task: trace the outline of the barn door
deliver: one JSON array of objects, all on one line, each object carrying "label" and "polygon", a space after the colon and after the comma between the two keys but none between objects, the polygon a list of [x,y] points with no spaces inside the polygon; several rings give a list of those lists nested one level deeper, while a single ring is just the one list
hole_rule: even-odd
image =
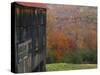
[{"label": "barn door", "polygon": [[32,23],[32,19],[33,21],[32,16],[32,10],[28,8],[24,8],[20,7],[18,8],[16,8],[16,36],[17,38],[16,39],[17,43],[16,41],[17,45],[17,51],[16,49],[17,53],[16,51],[17,55],[17,68],[18,72],[31,72],[32,70],[32,51],[31,53],[32,49],[32,26],[33,28]]}]

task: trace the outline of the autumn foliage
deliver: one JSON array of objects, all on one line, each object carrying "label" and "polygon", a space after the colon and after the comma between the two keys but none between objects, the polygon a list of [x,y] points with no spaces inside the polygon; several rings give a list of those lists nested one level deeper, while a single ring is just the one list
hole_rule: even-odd
[{"label": "autumn foliage", "polygon": [[[97,47],[97,42],[96,39],[97,41],[96,23],[97,25],[96,21],[96,17],[97,13],[96,12],[96,8],[90,8],[92,9],[85,7],[79,7],[67,6],[69,7],[63,6],[57,6],[59,7],[55,6],[55,7],[51,5],[50,7],[50,4],[47,12],[47,59],[48,57],[48,51],[49,49],[52,53],[53,52],[55,60],[59,61],[65,59],[63,60],[67,60],[67,56],[70,56],[77,52],[82,52],[87,53],[91,53],[93,49],[94,50],[96,51]],[[81,60],[86,62],[85,59],[81,58],[84,60]],[[87,51],[85,52],[83,51]],[[77,9],[78,8],[80,9]],[[90,55],[91,57],[91,54]]]}]

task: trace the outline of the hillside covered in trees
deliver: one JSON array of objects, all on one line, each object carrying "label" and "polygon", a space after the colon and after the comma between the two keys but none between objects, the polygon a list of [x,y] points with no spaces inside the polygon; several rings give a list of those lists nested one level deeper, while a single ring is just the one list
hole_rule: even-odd
[{"label": "hillside covered in trees", "polygon": [[97,9],[96,7],[84,6],[65,5],[52,5],[48,4],[47,15],[47,45],[47,49],[46,53],[47,55],[46,57],[47,63],[60,63],[58,62],[81,64],[96,64],[97,62]]}]

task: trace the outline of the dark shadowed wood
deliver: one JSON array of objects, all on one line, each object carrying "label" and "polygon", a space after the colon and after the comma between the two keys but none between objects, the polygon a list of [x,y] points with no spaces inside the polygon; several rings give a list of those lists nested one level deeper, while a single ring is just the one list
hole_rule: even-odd
[{"label": "dark shadowed wood", "polygon": [[18,4],[16,4],[16,10],[15,8],[16,16],[16,23],[15,21],[16,25],[15,29],[16,31],[16,43],[15,41],[16,47],[16,52],[15,50],[16,56],[16,71],[19,73],[37,71],[45,71],[45,48],[46,50],[45,46],[46,48],[45,44],[46,46],[45,42],[46,38],[45,39],[46,35],[46,20],[45,22],[46,18],[45,20],[46,15],[46,11],[45,8],[33,7],[22,6]]}]

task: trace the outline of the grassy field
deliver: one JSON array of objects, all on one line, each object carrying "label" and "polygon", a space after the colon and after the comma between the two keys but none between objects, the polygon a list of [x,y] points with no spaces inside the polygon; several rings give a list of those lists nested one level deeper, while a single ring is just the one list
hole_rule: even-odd
[{"label": "grassy field", "polygon": [[97,68],[97,65],[95,64],[74,64],[60,63],[55,63],[51,64],[46,64],[46,70],[49,71],[61,71],[68,70],[72,70],[85,69],[90,69]]}]

